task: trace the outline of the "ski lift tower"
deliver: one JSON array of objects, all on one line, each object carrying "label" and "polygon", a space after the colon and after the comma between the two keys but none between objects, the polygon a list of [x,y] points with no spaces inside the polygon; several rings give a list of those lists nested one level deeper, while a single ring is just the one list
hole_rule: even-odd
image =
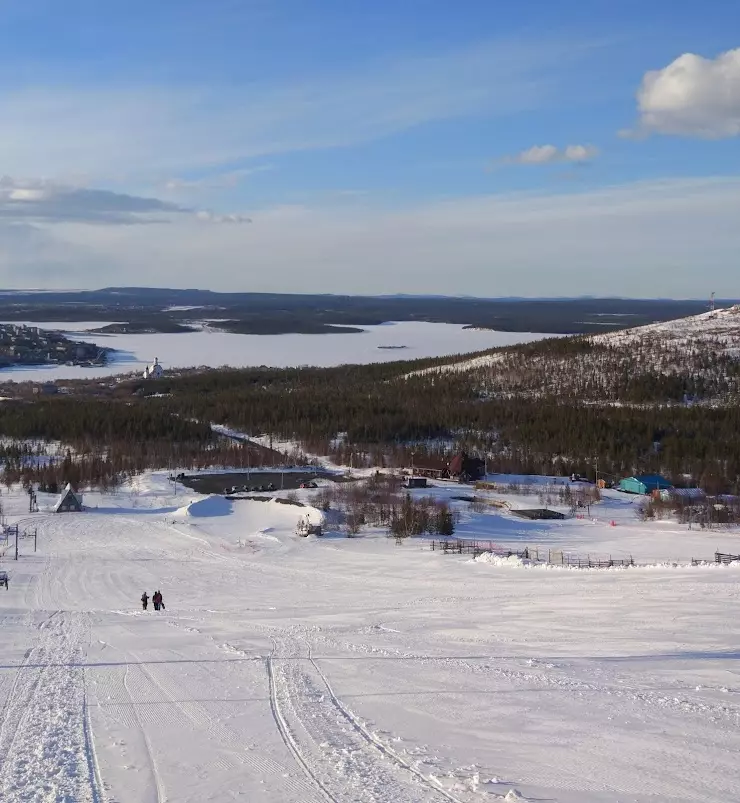
[{"label": "ski lift tower", "polygon": [[712,292],[710,296],[709,310],[712,312],[716,311],[715,310],[715,292]]}]

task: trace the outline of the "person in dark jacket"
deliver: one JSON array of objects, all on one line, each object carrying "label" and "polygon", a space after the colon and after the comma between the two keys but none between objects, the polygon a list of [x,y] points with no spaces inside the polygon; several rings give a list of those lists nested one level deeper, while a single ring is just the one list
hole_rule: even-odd
[{"label": "person in dark jacket", "polygon": [[149,598],[146,592],[143,592],[141,599],[143,610],[145,611],[147,610]]},{"label": "person in dark jacket", "polygon": [[152,598],[155,610],[158,611],[161,609],[164,609],[163,597],[162,596],[161,591],[157,590]]}]

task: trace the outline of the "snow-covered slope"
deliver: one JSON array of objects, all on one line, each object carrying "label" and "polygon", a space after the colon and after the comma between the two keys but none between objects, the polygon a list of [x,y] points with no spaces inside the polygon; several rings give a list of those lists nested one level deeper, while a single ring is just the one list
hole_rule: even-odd
[{"label": "snow-covered slope", "polygon": [[[19,563],[7,561],[11,588],[0,590],[0,799],[4,803],[165,803],[220,803],[233,800],[272,803],[469,803],[548,800],[554,803],[723,803],[740,799],[740,684],[738,676],[740,566],[657,566],[619,571],[542,570],[442,554],[416,539],[401,546],[381,537],[302,539],[290,533],[291,519],[304,507],[175,495],[165,475],[143,476],[135,493],[88,494],[89,511],[79,514],[28,514],[23,490],[2,494],[6,515],[38,530],[38,553],[24,540]],[[460,528],[483,539],[543,537],[562,549],[564,539],[593,539],[598,530],[637,544],[653,539],[662,525],[623,524],[617,510],[618,528],[583,520],[526,524],[500,512],[476,516]],[[667,546],[710,556],[719,534],[672,530]],[[160,588],[167,609],[142,611],[139,596]]]},{"label": "snow-covered slope", "polygon": [[473,358],[418,372],[416,376],[450,373],[471,373],[483,394],[491,393],[534,396],[557,395],[598,402],[650,402],[679,401],[686,395],[711,403],[725,402],[736,399],[740,390],[740,304],[732,307],[672,321],[596,335],[552,339],[493,351]]},{"label": "snow-covered slope", "polygon": [[642,340],[659,341],[692,347],[702,343],[715,344],[723,344],[726,349],[733,350],[735,355],[740,354],[740,304],[729,308],[716,310],[689,317],[591,336],[590,340],[595,343],[614,345],[632,344]]}]

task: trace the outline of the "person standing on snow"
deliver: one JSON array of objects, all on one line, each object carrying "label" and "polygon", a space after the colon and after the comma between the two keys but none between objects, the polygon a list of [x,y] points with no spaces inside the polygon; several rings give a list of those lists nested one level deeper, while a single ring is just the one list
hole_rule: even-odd
[{"label": "person standing on snow", "polygon": [[147,609],[149,598],[146,592],[143,592],[141,599],[143,610],[146,611]]},{"label": "person standing on snow", "polygon": [[156,612],[160,610],[160,609],[164,609],[163,598],[161,593],[158,589],[155,593],[152,598]]}]

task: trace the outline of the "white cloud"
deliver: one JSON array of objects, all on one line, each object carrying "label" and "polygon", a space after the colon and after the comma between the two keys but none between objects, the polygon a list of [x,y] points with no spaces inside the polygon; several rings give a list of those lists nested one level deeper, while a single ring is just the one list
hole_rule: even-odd
[{"label": "white cloud", "polygon": [[532,147],[512,156],[505,157],[502,163],[509,164],[536,165],[562,163],[581,163],[589,161],[596,157],[599,152],[595,146],[579,144],[568,145],[562,148],[549,144]]},{"label": "white cloud", "polygon": [[[57,224],[52,233],[65,247],[59,253],[47,245],[44,253],[75,264],[77,250],[96,268],[88,273],[87,285],[115,284],[123,271],[129,285],[192,286],[235,290],[358,293],[441,293],[485,296],[585,294],[703,296],[712,290],[727,297],[737,296],[736,263],[740,247],[740,231],[736,224],[736,211],[740,206],[740,178],[647,182],[593,191],[479,196],[397,210],[379,209],[369,204],[335,204],[318,208],[283,206],[254,212],[252,226],[205,226],[184,215],[168,226],[84,226],[78,223]],[[24,272],[0,260],[0,286],[17,287],[28,283]],[[85,284],[79,275],[66,280],[68,287]],[[0,253],[4,235],[0,229]]]},{"label": "white cloud", "polygon": [[298,77],[281,85],[258,78],[242,85],[173,86],[125,85],[56,86],[52,75],[44,85],[17,86],[0,94],[0,148],[5,169],[17,175],[41,175],[68,182],[71,176],[87,175],[93,182],[118,178],[168,176],[284,152],[351,145],[402,132],[420,124],[475,114],[507,114],[547,103],[564,63],[586,54],[570,42],[530,42],[488,42],[464,50],[383,61],[339,73]]},{"label": "white cloud", "polygon": [[637,95],[640,117],[637,133],[656,133],[714,138],[740,136],[740,47],[721,54],[714,59],[709,59],[690,53],[683,54],[662,70],[646,72]]},{"label": "white cloud", "polygon": [[569,162],[581,162],[588,161],[596,157],[600,151],[594,146],[577,144],[579,145],[567,145],[563,153],[564,161]]}]

